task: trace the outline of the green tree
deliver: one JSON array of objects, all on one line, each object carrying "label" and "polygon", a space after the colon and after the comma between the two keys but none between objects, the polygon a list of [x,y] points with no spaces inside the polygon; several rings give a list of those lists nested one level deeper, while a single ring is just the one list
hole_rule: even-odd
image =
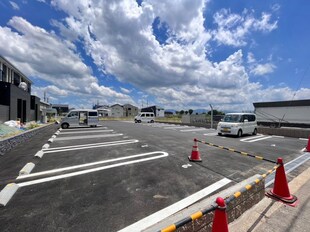
[{"label": "green tree", "polygon": [[[217,110],[213,110],[213,115],[225,115],[225,113]],[[208,115],[211,115],[211,111],[208,111]]]},{"label": "green tree", "polygon": [[185,111],[186,116],[188,113],[188,111]]},{"label": "green tree", "polygon": [[190,115],[194,112],[193,111],[192,109],[188,109],[190,110],[188,111]]},{"label": "green tree", "polygon": [[184,110],[182,110],[179,112],[182,116],[184,114]]}]

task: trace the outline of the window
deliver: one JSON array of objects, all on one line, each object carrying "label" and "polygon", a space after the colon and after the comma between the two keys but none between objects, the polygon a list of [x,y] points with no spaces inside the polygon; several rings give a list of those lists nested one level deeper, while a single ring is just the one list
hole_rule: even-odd
[{"label": "window", "polygon": [[146,117],[150,117],[150,114],[146,114]]},{"label": "window", "polygon": [[141,117],[145,117],[145,114],[141,114]]},{"label": "window", "polygon": [[74,112],[69,113],[68,117],[78,117],[78,112],[76,111],[72,111]]},{"label": "window", "polygon": [[0,80],[5,81],[6,81],[7,68],[6,65],[3,64],[3,67]]},{"label": "window", "polygon": [[16,73],[14,73],[14,83],[13,84],[17,86],[19,86],[20,82],[20,76]]},{"label": "window", "polygon": [[132,110],[130,109],[132,108],[128,108],[128,111]]},{"label": "window", "polygon": [[253,121],[252,122],[256,120],[256,119],[255,115],[248,115],[248,117],[249,121]]},{"label": "window", "polygon": [[89,112],[89,116],[98,116],[97,112]]}]

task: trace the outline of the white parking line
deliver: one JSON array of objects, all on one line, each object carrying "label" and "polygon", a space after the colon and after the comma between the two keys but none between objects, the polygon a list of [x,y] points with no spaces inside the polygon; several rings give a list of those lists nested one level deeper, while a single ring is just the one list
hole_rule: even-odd
[{"label": "white parking line", "polygon": [[96,125],[98,126],[94,128],[95,127],[79,127],[71,128],[71,127],[68,129],[62,129],[61,132],[71,131],[80,130],[84,131],[85,130],[96,130],[95,128],[99,129],[98,130],[102,129],[106,129],[108,128],[100,125]]},{"label": "white parking line", "polygon": [[86,146],[87,145],[78,145],[74,147],[75,146],[67,147],[67,148],[65,147],[61,149],[60,148],[46,149],[43,150],[44,154],[50,153],[54,153],[66,151],[79,150],[95,148],[103,147],[112,146],[122,145],[136,143],[140,141],[138,140],[123,140],[125,141],[121,141],[115,142],[117,141],[111,142],[109,142],[90,145]]},{"label": "white parking line", "polygon": [[240,141],[245,142],[248,140],[250,140],[264,137],[264,135],[257,135],[257,136],[245,138],[244,139],[240,139]]},{"label": "white parking line", "polygon": [[134,155],[123,157],[107,160],[100,161],[88,163],[86,164],[77,165],[63,168],[56,169],[45,171],[29,174],[25,174],[17,177],[16,179],[22,179],[39,176],[49,174],[53,174],[59,172],[65,171],[72,170],[84,167],[93,166],[95,165],[108,163],[118,161],[129,159],[137,158],[140,157],[147,156],[159,153],[160,152],[151,152],[149,153],[144,153],[142,154]]},{"label": "white parking line", "polygon": [[158,151],[154,152],[141,154],[139,155],[145,155],[145,156],[153,154],[162,154],[160,155],[159,155],[147,158],[140,159],[118,163],[106,166],[80,171],[75,172],[56,176],[39,179],[20,183],[18,183],[18,186],[21,187],[28,186],[41,183],[48,182],[52,181],[66,178],[81,175],[86,174],[103,170],[127,165],[137,163],[153,160],[166,157],[167,157],[169,153]]},{"label": "white parking line", "polygon": [[299,140],[302,140],[307,141],[309,139],[303,138],[299,138]]},{"label": "white parking line", "polygon": [[80,136],[74,136],[58,138],[55,138],[55,141],[72,140],[82,139],[99,138],[113,137],[122,136],[123,134],[119,133],[121,134],[112,134],[96,135],[90,135],[84,136],[86,135]]},{"label": "white parking line", "polygon": [[74,131],[70,132],[72,131],[68,132],[62,132],[61,135],[73,134],[77,134],[92,133],[98,133],[107,132],[111,132],[115,130],[110,129],[112,130],[101,130],[97,129],[99,130],[88,130],[87,132],[83,131],[78,131],[72,132]]},{"label": "white parking line", "polygon": [[119,231],[120,232],[124,232],[141,231],[151,226],[168,217],[185,208],[201,199],[231,182],[232,181],[226,178],[223,178],[223,179],[199,191],[192,195],[161,210],[135,223]]},{"label": "white parking line", "polygon": [[188,126],[171,126],[167,127],[162,128],[164,129],[176,129],[189,128]]},{"label": "white parking line", "polygon": [[213,136],[219,134],[216,132],[209,132],[211,133],[206,133],[202,135],[209,136]]},{"label": "white parking line", "polygon": [[182,132],[188,132],[199,131],[208,130],[205,128],[198,128],[194,129],[190,129],[180,130]]},{"label": "white parking line", "polygon": [[273,137],[271,136],[266,136],[268,137],[259,138],[254,140],[246,141],[250,143],[258,141],[268,139]]}]

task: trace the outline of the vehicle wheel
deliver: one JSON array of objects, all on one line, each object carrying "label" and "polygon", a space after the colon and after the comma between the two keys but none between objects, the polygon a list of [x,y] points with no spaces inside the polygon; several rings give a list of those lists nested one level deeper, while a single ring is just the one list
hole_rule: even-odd
[{"label": "vehicle wheel", "polygon": [[69,128],[69,124],[65,123],[61,125],[62,130],[63,129],[65,129]]},{"label": "vehicle wheel", "polygon": [[150,123],[154,123],[154,120],[151,120]]},{"label": "vehicle wheel", "polygon": [[137,120],[135,118],[134,122],[137,123]]},{"label": "vehicle wheel", "polygon": [[141,120],[138,120],[138,123],[141,123]]},{"label": "vehicle wheel", "polygon": [[258,134],[257,133],[257,129],[255,127],[253,134],[254,135]]},{"label": "vehicle wheel", "polygon": [[239,130],[237,136],[237,137],[241,137],[242,135],[242,130]]},{"label": "vehicle wheel", "polygon": [[222,136],[222,133],[218,133],[218,136]]}]

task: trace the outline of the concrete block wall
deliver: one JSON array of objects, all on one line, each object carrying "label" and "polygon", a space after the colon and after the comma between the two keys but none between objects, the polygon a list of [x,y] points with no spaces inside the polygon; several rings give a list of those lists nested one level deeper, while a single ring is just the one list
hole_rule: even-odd
[{"label": "concrete block wall", "polygon": [[308,128],[287,128],[289,127],[283,128],[278,128],[262,127],[258,127],[258,133],[260,133],[268,135],[274,135],[290,137],[299,138],[308,138],[310,135],[310,129]]}]

